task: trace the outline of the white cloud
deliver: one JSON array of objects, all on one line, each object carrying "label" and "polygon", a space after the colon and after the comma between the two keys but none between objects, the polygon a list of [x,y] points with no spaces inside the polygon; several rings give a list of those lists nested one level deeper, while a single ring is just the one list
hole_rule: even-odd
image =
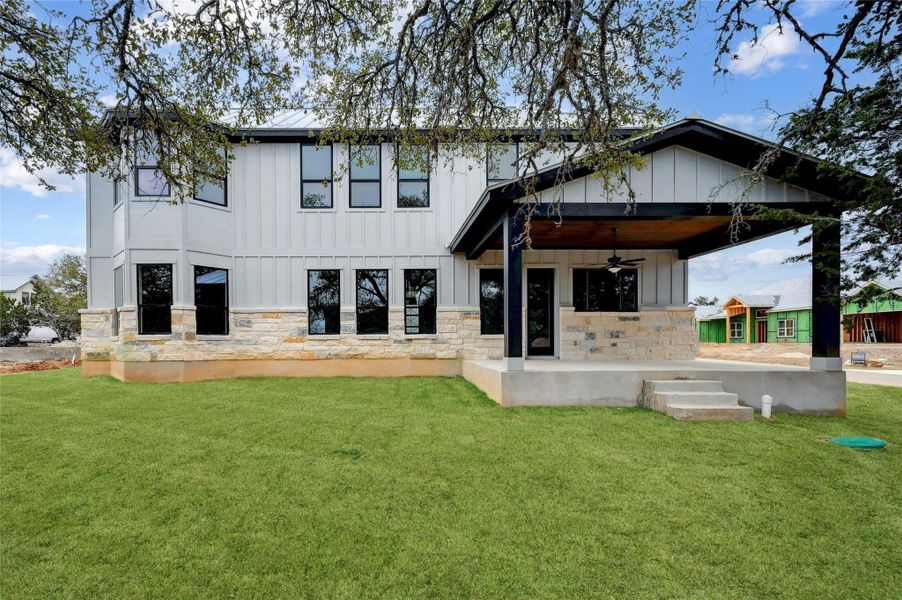
[{"label": "white cloud", "polygon": [[778,24],[771,24],[762,27],[758,34],[757,43],[750,40],[742,41],[734,52],[728,70],[733,73],[743,74],[753,78],[763,74],[777,71],[785,65],[785,58],[798,52],[800,45],[800,38],[785,25],[781,34]]},{"label": "white cloud", "polygon": [[38,213],[33,219],[33,221],[44,220],[48,220],[52,218],[49,214],[43,213]]},{"label": "white cloud", "polygon": [[776,115],[772,113],[758,115],[750,113],[723,113],[714,120],[719,124],[750,133],[757,134],[768,131],[773,130],[776,119]]},{"label": "white cloud", "polygon": [[781,264],[789,257],[797,255],[801,253],[801,249],[778,249],[766,248],[753,252],[744,258],[757,266],[772,266]]},{"label": "white cloud", "polygon": [[[14,151],[8,148],[0,148],[0,187],[11,189],[20,189],[36,197],[45,197],[51,192],[39,183],[39,179],[27,171],[21,161],[16,155]],[[83,196],[85,191],[82,177],[72,177],[50,169],[42,169],[38,174],[49,184],[55,186],[57,192],[66,193]]]},{"label": "white cloud", "polygon": [[[755,268],[780,266],[788,257],[801,253],[802,249],[788,249],[764,248],[744,255],[739,255],[727,253],[711,253],[691,260],[690,269],[692,278],[698,281],[722,281]],[[760,292],[764,293],[780,293],[778,292]]]},{"label": "white cloud", "polygon": [[798,4],[800,11],[801,17],[812,17],[828,10],[839,8],[842,3],[838,0],[800,0]]},{"label": "white cloud", "polygon": [[11,246],[0,248],[0,270],[3,274],[28,273],[44,273],[50,263],[65,254],[84,254],[85,250],[83,247],[58,245],[54,244],[46,244],[38,246]]},{"label": "white cloud", "polygon": [[756,294],[789,295],[806,292],[810,293],[811,285],[811,281],[810,277],[797,277],[783,279],[753,291],[749,293]]}]

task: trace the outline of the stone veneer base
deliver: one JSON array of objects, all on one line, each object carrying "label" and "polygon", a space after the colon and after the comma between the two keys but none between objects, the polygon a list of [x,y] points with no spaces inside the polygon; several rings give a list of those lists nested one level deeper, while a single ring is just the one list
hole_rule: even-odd
[{"label": "stone veneer base", "polygon": [[461,361],[456,359],[403,359],[367,359],[283,360],[265,359],[243,360],[171,361],[86,361],[82,363],[83,376],[87,378],[102,375],[109,375],[121,381],[162,383],[171,382],[187,382],[244,377],[331,377],[340,376],[363,377],[428,376],[445,376],[452,377],[461,375]]}]

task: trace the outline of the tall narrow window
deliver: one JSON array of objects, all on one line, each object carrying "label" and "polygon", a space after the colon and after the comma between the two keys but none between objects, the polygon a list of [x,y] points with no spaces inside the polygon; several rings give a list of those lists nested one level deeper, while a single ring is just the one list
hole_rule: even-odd
[{"label": "tall narrow window", "polygon": [[617,274],[605,269],[597,268],[593,269],[573,269],[573,300],[575,312],[634,312],[638,310],[638,269],[621,269]]},{"label": "tall narrow window", "polygon": [[480,269],[480,327],[482,335],[499,334],[504,334],[504,269]]},{"label": "tall narrow window", "polygon": [[350,150],[350,177],[351,181],[350,198],[350,207],[355,208],[377,208],[381,206],[381,153],[379,144],[372,145],[351,145]]},{"label": "tall narrow window", "polygon": [[139,334],[171,334],[171,308],[173,296],[172,264],[142,264],[137,266],[138,298],[138,324]]},{"label": "tall narrow window", "polygon": [[398,208],[415,208],[428,207],[430,203],[429,170],[429,151],[427,147],[420,146],[404,149],[399,146],[397,150],[399,154],[398,161]]},{"label": "tall narrow window", "polygon": [[194,273],[196,319],[197,333],[203,335],[227,335],[229,330],[228,293],[228,270],[201,266],[194,266]]},{"label": "tall narrow window", "polygon": [[310,335],[336,335],[340,333],[340,270],[310,270],[308,274],[308,331]]},{"label": "tall narrow window", "polygon": [[166,180],[162,170],[158,167],[160,152],[159,145],[156,137],[148,133],[142,133],[136,141],[136,152],[135,163],[136,167],[135,180],[135,190],[136,196],[168,196],[172,193],[170,185]]},{"label": "tall narrow window", "polygon": [[113,272],[114,280],[114,306],[112,314],[112,336],[119,336],[119,313],[118,309],[124,304],[124,289],[123,266],[120,266],[115,268]]},{"label": "tall narrow window", "polygon": [[358,270],[356,275],[356,294],[357,334],[388,334],[388,270]]},{"label": "tall narrow window", "polygon": [[426,269],[404,270],[405,302],[405,334],[436,334],[436,270]]},{"label": "tall narrow window", "polygon": [[489,145],[487,152],[487,185],[492,185],[501,182],[516,178],[517,174],[518,146],[516,142],[506,144],[495,144]]},{"label": "tall narrow window", "polygon": [[[210,168],[197,167],[198,177],[204,180],[196,186],[193,199],[221,206],[227,206],[227,178],[212,177],[212,172]],[[224,160],[227,160],[227,153],[224,148],[221,153]]]},{"label": "tall narrow window", "polygon": [[331,208],[333,204],[333,176],[332,145],[321,146],[314,144],[302,144],[301,149],[301,208]]}]

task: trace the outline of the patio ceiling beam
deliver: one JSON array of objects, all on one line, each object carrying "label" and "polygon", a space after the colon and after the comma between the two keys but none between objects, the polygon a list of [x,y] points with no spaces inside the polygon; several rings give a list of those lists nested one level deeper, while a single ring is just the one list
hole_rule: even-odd
[{"label": "patio ceiling beam", "polygon": [[467,260],[473,260],[477,259],[496,242],[498,238],[502,236],[502,232],[506,219],[506,214],[496,220],[495,224],[487,228],[486,233],[476,243],[474,248],[466,254]]}]

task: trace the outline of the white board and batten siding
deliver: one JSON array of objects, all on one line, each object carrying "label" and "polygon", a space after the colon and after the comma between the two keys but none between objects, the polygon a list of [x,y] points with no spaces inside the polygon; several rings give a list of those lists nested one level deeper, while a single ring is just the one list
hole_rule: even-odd
[{"label": "white board and batten siding", "polygon": [[[308,269],[341,269],[342,306],[354,307],[354,270],[362,268],[390,269],[390,304],[401,306],[404,268],[430,268],[438,270],[439,306],[477,307],[479,268],[502,265],[500,253],[489,251],[477,262],[450,254],[447,245],[480,198],[485,186],[485,165],[480,161],[458,157],[450,159],[444,149],[430,177],[430,206],[426,208],[397,208],[397,185],[388,144],[382,144],[381,208],[349,208],[349,177],[340,166],[347,158],[346,148],[334,147],[335,174],[332,209],[300,209],[300,145],[295,143],[264,143],[236,148],[236,159],[228,178],[228,206],[224,208],[191,200],[174,205],[162,200],[135,198],[132,181],[119,184],[120,202],[114,206],[114,183],[92,174],[88,179],[89,307],[113,306],[113,267],[126,264],[125,304],[136,303],[136,264],[160,262],[173,263],[175,304],[193,305],[193,265],[227,268],[230,272],[230,305],[241,308],[285,308],[306,306]],[[653,153],[644,167],[627,173],[639,202],[708,202],[711,189],[739,172],[732,164],[680,147],[670,147]],[[640,294],[642,306],[686,305],[687,263],[670,250],[646,251],[618,251],[627,258],[646,257],[641,267]],[[610,249],[586,251],[533,251],[525,254],[526,266],[548,266],[556,268],[560,304],[570,304],[572,267],[603,265]],[[546,201],[562,193],[564,202],[625,201],[626,195],[603,195],[601,184],[595,177],[585,177],[543,193]],[[806,201],[810,192],[771,180],[756,192],[764,202]],[[728,187],[716,201],[727,201]]]},{"label": "white board and batten siding", "polygon": [[[625,175],[635,195],[636,203],[725,203],[739,200],[746,185],[740,177],[742,170],[734,164],[679,146],[671,146],[650,154],[640,169],[630,168]],[[543,203],[559,199],[565,202],[579,203],[590,202],[628,202],[628,190],[625,184],[617,190],[609,193],[603,189],[603,183],[599,177],[589,176],[576,179],[561,186],[543,192]],[[767,177],[766,181],[755,186],[744,200],[754,203],[775,203],[821,201],[827,199],[811,191]]]}]

